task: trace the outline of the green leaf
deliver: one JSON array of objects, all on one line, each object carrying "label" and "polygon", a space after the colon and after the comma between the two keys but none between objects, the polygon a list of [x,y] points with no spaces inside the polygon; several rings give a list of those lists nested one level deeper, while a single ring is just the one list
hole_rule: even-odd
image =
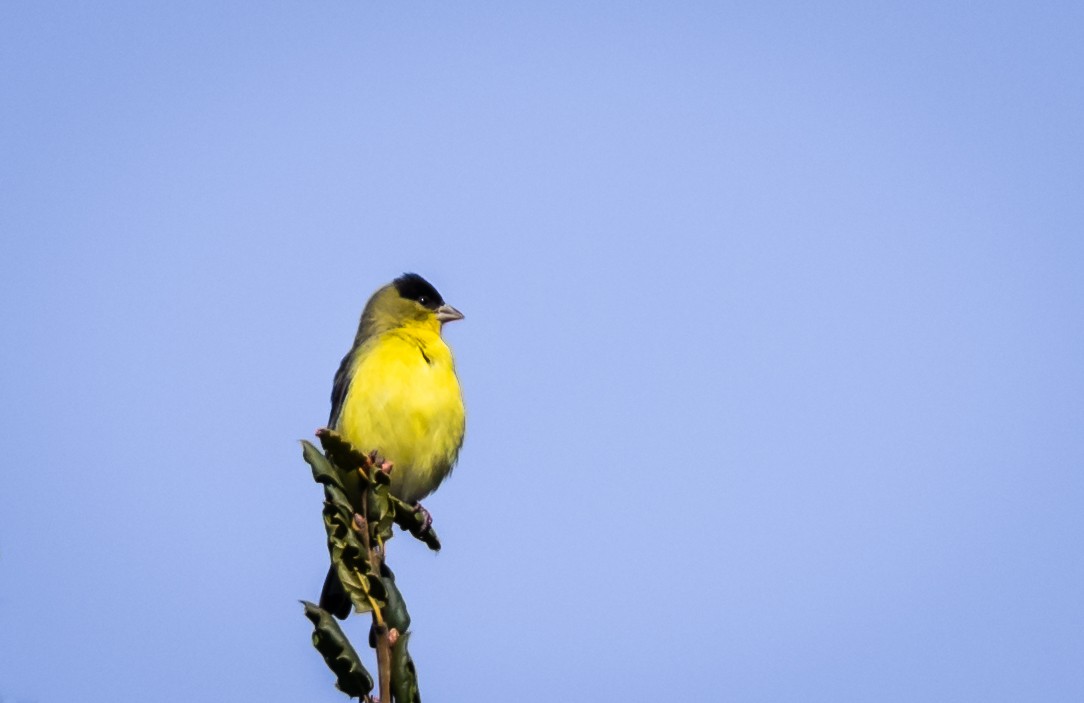
[{"label": "green leaf", "polygon": [[365,477],[366,481],[371,483],[370,477],[373,466],[369,456],[357,449],[338,433],[324,427],[316,433],[325,451],[330,459],[340,470],[350,472],[359,472]]},{"label": "green leaf", "polygon": [[304,459],[312,466],[314,480],[326,486],[335,486],[346,494],[349,503],[354,504],[358,503],[363,483],[368,486],[368,479],[366,473],[347,468],[336,462],[334,457],[329,454],[323,454],[307,441],[302,441]]},{"label": "green leaf", "polygon": [[366,612],[372,608],[367,594],[372,594],[378,605],[383,605],[382,584],[377,592],[371,586],[371,582],[375,580],[370,577],[371,568],[367,560],[368,554],[355,531],[342,525],[333,523],[328,529],[328,542],[330,557],[345,591],[358,612]]},{"label": "green leaf", "polygon": [[[324,485],[324,530],[327,534],[327,551],[341,583],[354,608],[360,613],[372,610],[371,598],[382,608],[387,596],[369,561],[369,552],[362,541],[355,521],[360,503],[363,473],[357,471],[370,460],[331,430],[321,430],[318,434],[327,451],[327,456],[322,455],[311,443],[302,441],[301,450],[312,469],[312,479]],[[388,524],[386,530],[382,522],[370,523],[371,534],[390,533],[390,517],[385,520]],[[338,462],[343,461],[354,468],[346,470]],[[379,492],[380,486],[375,486],[367,495]]]},{"label": "green leaf", "polygon": [[373,690],[374,682],[372,677],[362,664],[356,652],[332,615],[311,602],[301,601],[304,607],[305,615],[314,625],[314,631],[312,637],[313,645],[321,655],[329,668],[336,676],[336,687],[350,697],[361,699]]},{"label": "green leaf", "polygon": [[337,485],[341,490],[343,487],[336,468],[329,462],[327,458],[308,441],[302,439],[303,458],[310,466],[312,470],[314,480],[319,483]]},{"label": "green leaf", "polygon": [[421,699],[417,679],[416,668],[407,648],[410,635],[404,632],[399,637],[391,651],[391,685],[394,703],[420,703]]},{"label": "green leaf", "polygon": [[437,535],[431,524],[426,528],[424,514],[414,506],[408,504],[391,495],[394,511],[393,518],[396,524],[429,547],[432,551],[440,551],[441,544]]},{"label": "green leaf", "polygon": [[389,568],[385,565],[383,569],[383,574],[380,579],[386,592],[386,605],[383,611],[384,618],[389,627],[394,628],[404,634],[409,628],[411,621],[405,602],[396,584],[394,575]]},{"label": "green leaf", "polygon": [[393,498],[385,485],[374,485],[368,492],[368,513],[370,524],[370,538],[384,542],[391,539],[393,535],[394,505]]},{"label": "green leaf", "polygon": [[330,559],[347,594],[358,613],[371,610],[370,595],[382,606],[384,601],[383,587],[376,578],[371,579],[366,575],[372,575],[368,552],[355,528],[356,501],[352,500],[349,486],[360,487],[360,481],[355,471],[353,477],[320,453],[314,446],[307,442],[302,442],[304,458],[312,467],[315,480],[323,485],[325,497],[323,516]]}]

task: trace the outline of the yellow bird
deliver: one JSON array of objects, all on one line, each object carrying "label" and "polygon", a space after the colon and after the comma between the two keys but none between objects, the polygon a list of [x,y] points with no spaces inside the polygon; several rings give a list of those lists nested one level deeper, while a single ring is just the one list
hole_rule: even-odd
[{"label": "yellow bird", "polygon": [[[408,272],[375,292],[364,308],[354,343],[342,361],[333,383],[329,428],[336,430],[357,448],[367,453],[374,451],[392,464],[390,493],[412,505],[432,493],[450,473],[458,457],[465,430],[465,410],[451,350],[441,337],[442,324],[464,318],[462,313],[445,303],[439,292],[421,276]],[[343,619],[349,614],[351,606],[333,567],[326,577],[319,606]]]}]

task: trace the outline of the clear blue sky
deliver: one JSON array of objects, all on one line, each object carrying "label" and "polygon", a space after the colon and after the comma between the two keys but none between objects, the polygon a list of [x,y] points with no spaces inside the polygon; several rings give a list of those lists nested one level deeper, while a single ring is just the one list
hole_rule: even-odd
[{"label": "clear blue sky", "polygon": [[[426,701],[1084,701],[1084,12],[1080,3],[962,3],[294,2],[12,2],[0,6],[0,289],[0,424],[5,454],[0,502],[0,698],[6,703],[344,700],[315,652],[297,599],[316,598],[327,562],[316,487],[296,443],[326,421],[331,380],[370,292],[407,269],[425,274],[468,318],[447,330],[468,400],[468,436],[456,473],[428,503],[446,547],[439,556],[404,538],[390,548],[414,621],[413,648]],[[348,631],[363,643],[366,624],[357,619]]]}]

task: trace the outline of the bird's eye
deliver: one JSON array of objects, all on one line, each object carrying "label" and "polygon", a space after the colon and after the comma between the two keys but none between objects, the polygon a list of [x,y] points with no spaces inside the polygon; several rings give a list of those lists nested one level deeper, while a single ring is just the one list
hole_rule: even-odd
[{"label": "bird's eye", "polygon": [[424,307],[428,305],[429,303],[429,299],[428,297],[423,295],[417,298],[417,302]]}]

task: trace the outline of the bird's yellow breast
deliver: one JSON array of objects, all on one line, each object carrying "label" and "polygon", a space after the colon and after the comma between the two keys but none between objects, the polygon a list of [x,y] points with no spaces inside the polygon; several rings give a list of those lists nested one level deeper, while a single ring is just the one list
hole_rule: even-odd
[{"label": "bird's yellow breast", "polygon": [[349,385],[336,428],[350,442],[365,452],[376,451],[395,465],[391,473],[391,492],[404,501],[414,502],[431,493],[450,472],[457,458],[465,431],[465,411],[451,351],[438,334],[421,326],[389,330],[362,345],[355,359]]}]

